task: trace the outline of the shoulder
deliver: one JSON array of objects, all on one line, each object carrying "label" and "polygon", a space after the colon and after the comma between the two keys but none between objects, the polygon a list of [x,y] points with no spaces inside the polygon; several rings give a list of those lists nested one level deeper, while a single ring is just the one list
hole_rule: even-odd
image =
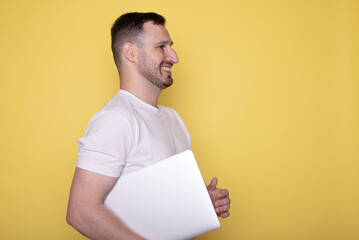
[{"label": "shoulder", "polygon": [[85,136],[91,135],[96,136],[101,135],[109,137],[110,136],[132,135],[132,131],[134,124],[134,116],[129,105],[126,101],[120,101],[114,97],[109,101],[105,105],[105,106],[96,113],[92,117],[89,122],[85,132]]},{"label": "shoulder", "polygon": [[126,95],[123,94],[122,95],[120,91],[119,93],[112,97],[112,99],[107,102],[91,119],[89,124],[97,123],[102,124],[109,124],[113,123],[117,125],[120,122],[124,122],[131,123],[133,120],[133,113],[134,109],[133,105]]}]

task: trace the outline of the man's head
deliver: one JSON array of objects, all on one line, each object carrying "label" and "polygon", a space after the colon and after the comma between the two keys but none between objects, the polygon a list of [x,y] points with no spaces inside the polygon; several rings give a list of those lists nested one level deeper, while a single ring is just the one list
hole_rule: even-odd
[{"label": "man's head", "polygon": [[158,14],[152,12],[146,13],[133,12],[131,13],[127,13],[120,16],[113,24],[111,31],[112,42],[111,46],[115,62],[118,67],[121,63],[122,49],[123,44],[127,42],[132,43],[140,47],[142,42],[141,39],[144,31],[143,26],[146,22],[152,22],[156,25],[160,25],[164,26],[166,21],[164,17]]},{"label": "man's head", "polygon": [[[118,18],[115,22],[111,30],[112,38],[112,48],[115,61],[121,75],[128,72],[132,72],[131,76],[137,76],[147,80],[155,86],[161,89],[167,88],[172,84],[171,69],[172,65],[178,62],[178,58],[175,52],[172,48],[172,40],[164,25],[166,20],[161,16],[155,13],[127,13]],[[121,74],[122,70],[125,73]]]}]

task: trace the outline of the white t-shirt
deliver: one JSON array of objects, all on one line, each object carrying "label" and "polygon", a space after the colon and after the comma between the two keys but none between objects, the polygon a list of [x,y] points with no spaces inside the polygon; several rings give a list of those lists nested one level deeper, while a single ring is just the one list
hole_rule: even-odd
[{"label": "white t-shirt", "polygon": [[161,106],[157,108],[144,102],[125,90],[119,90],[119,92],[98,112],[91,119],[86,130],[84,137],[80,138],[78,142],[79,149],[78,154],[77,167],[108,176],[116,177],[136,170],[183,151],[191,149],[191,139],[183,121],[173,109],[167,107]]}]

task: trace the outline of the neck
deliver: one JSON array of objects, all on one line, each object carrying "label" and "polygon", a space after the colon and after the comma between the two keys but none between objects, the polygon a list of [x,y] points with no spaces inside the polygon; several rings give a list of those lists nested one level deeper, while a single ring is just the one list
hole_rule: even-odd
[{"label": "neck", "polygon": [[132,78],[134,77],[129,78],[121,74],[120,77],[120,89],[130,92],[132,94],[143,101],[157,108],[158,108],[158,99],[162,89],[159,88],[155,86],[147,80],[142,78],[142,77],[137,76],[137,78]]}]

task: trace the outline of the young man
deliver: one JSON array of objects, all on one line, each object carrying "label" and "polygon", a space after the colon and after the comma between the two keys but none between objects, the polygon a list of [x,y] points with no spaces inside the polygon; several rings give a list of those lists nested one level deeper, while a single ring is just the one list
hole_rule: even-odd
[{"label": "young man", "polygon": [[[166,19],[155,13],[126,13],[116,20],[111,30],[113,55],[120,75],[120,90],[91,120],[83,138],[79,139],[79,148],[77,165],[71,189],[67,217],[67,222],[84,235],[92,239],[142,239],[128,228],[106,208],[102,204],[107,195],[115,184],[120,176],[191,148],[191,141],[190,136],[182,120],[174,110],[157,104],[158,97],[162,90],[172,85],[171,67],[179,61],[175,51],[171,47],[173,43],[168,32],[164,26]],[[229,216],[230,201],[227,190],[215,188],[218,180],[214,177],[207,188],[218,216],[225,218]]]}]

